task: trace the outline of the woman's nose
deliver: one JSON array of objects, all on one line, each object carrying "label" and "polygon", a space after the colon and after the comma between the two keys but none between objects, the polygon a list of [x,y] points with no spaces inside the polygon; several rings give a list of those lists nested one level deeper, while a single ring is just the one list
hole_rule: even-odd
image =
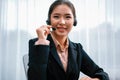
[{"label": "woman's nose", "polygon": [[59,23],[61,24],[65,24],[65,22],[64,18],[61,18]]}]

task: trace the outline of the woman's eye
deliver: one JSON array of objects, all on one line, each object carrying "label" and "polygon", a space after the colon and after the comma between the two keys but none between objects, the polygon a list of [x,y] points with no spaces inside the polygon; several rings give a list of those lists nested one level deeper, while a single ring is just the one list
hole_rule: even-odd
[{"label": "woman's eye", "polygon": [[70,16],[66,16],[67,19],[70,19],[72,17]]},{"label": "woman's eye", "polygon": [[58,16],[52,16],[57,19],[60,17]]}]

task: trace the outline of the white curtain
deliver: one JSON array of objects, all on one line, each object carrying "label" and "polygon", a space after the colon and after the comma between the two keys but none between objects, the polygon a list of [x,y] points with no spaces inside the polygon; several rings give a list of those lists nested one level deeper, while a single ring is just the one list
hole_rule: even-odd
[{"label": "white curtain", "polygon": [[[72,41],[76,42],[80,42],[83,46],[83,47],[91,58],[108,73],[111,79],[112,80],[120,80],[119,74],[120,70],[120,62],[119,64],[120,58],[119,60],[120,52],[120,23],[120,4],[120,0],[72,0],[70,1],[74,3],[77,13],[77,21],[78,23],[76,27],[75,26],[69,36]],[[5,0],[0,0],[0,80],[26,80],[23,64],[22,59],[23,55],[28,53],[28,40],[36,37],[35,29],[41,25],[47,24],[46,23],[47,16],[48,12],[49,5],[55,0]]]}]

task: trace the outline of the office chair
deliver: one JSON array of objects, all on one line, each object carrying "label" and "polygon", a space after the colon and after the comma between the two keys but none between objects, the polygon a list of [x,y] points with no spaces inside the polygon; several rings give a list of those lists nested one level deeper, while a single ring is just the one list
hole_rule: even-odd
[{"label": "office chair", "polygon": [[27,79],[27,75],[28,65],[29,59],[28,58],[28,54],[24,54],[26,55],[23,55],[23,62],[25,73]]}]

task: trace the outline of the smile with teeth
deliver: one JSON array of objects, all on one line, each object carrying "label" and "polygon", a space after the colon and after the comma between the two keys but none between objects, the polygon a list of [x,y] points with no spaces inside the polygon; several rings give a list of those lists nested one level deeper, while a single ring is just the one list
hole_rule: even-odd
[{"label": "smile with teeth", "polygon": [[67,28],[61,27],[57,27],[57,29],[61,30],[65,30]]}]

